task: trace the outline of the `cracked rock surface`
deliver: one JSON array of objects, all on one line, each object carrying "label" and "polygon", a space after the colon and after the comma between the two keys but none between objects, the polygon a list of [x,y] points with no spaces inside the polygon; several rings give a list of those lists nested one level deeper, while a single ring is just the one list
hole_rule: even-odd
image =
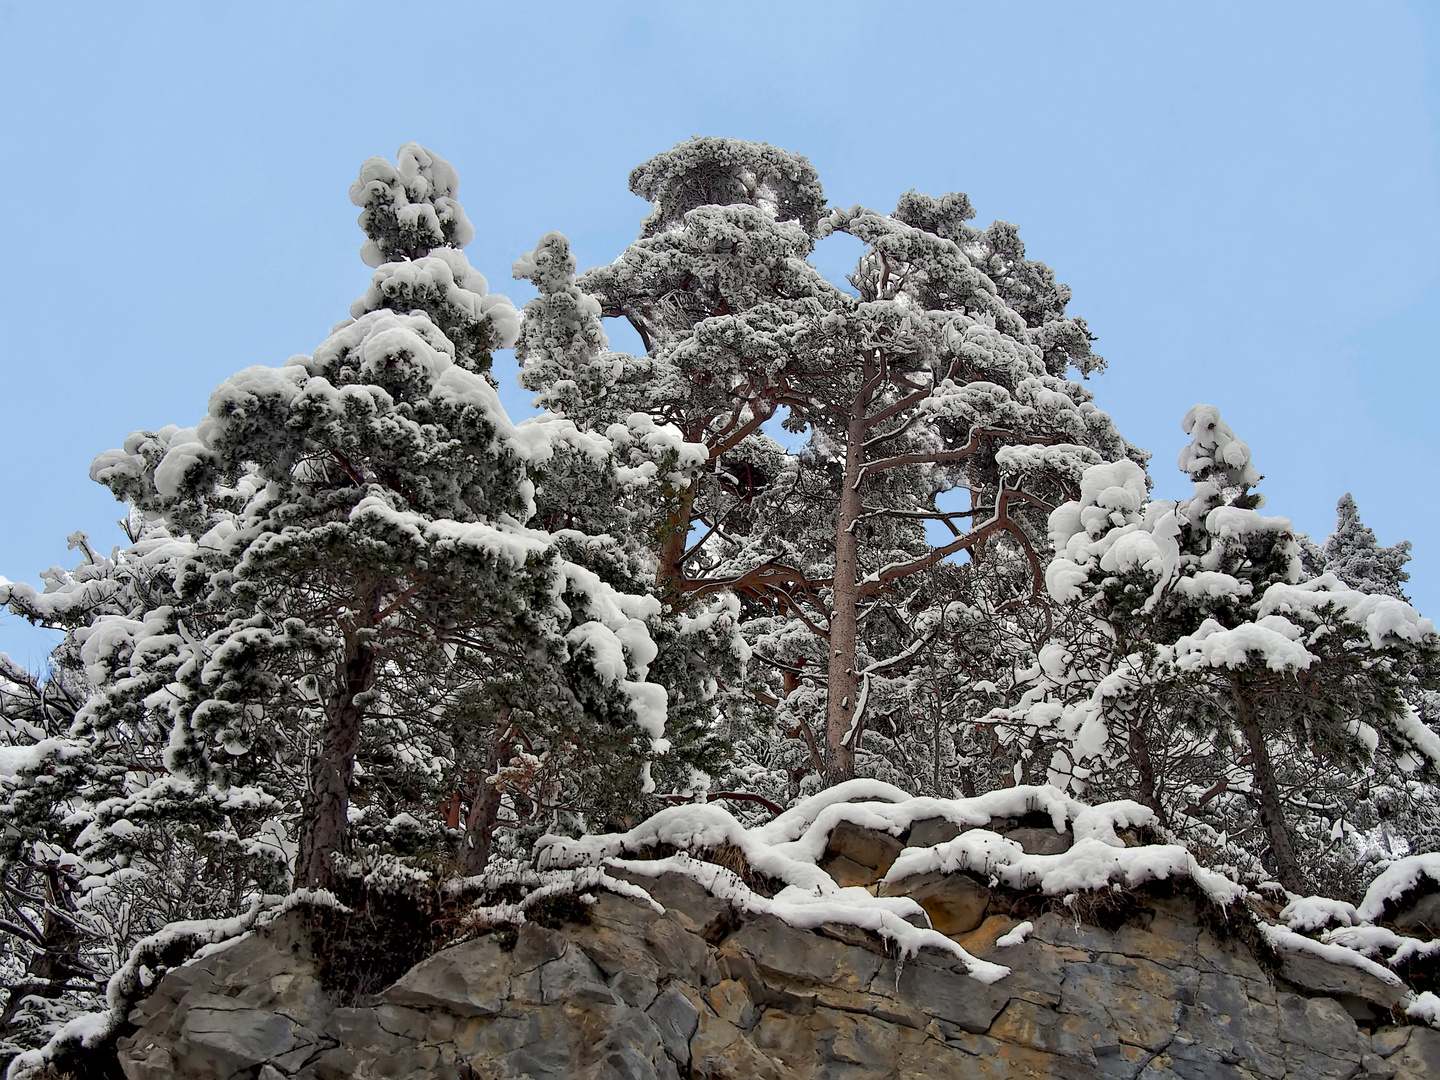
[{"label": "cracked rock surface", "polygon": [[874,938],[849,926],[800,931],[767,916],[738,915],[687,878],[670,875],[645,883],[667,913],[609,893],[600,895],[587,922],[549,929],[527,922],[508,952],[493,933],[444,950],[418,965],[363,1007],[341,1008],[318,983],[304,918],[292,912],[267,930],[169,973],[129,1017],[136,1030],[119,1041],[120,1061],[128,1080],[303,1080],[567,1078],[807,1078],[1034,1077],[1057,1078],[1418,1078],[1440,1076],[1440,1030],[1384,1023],[1383,1005],[1344,968],[1269,974],[1242,943],[1215,939],[1184,895],[1148,900],[1145,915],[1112,932],[1053,913],[1039,915],[1026,942],[1003,949],[993,944],[1015,921],[996,913],[956,939],[977,955],[1011,967],[1012,975],[988,986],[969,978],[951,958],[928,952],[901,964]]}]

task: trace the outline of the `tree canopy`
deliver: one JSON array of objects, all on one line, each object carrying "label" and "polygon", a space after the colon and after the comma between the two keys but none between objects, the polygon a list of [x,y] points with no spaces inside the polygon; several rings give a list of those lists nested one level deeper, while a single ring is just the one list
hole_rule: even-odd
[{"label": "tree canopy", "polygon": [[[891,213],[831,206],[808,160],[767,144],[700,137],[657,155],[630,174],[630,189],[651,203],[636,240],[611,263],[581,271],[563,234],[546,232],[512,271],[539,293],[518,311],[473,269],[462,250],[474,235],[452,166],[417,143],[364,163],[350,193],[363,233],[364,293],[314,352],[235,373],[214,391],[198,424],[132,433],[90,471],[125,507],[126,543],[107,556],[76,532],[77,566],[48,572],[42,587],[0,584],[11,612],[64,633],[46,671],[30,672],[0,656],[0,934],[6,938],[0,1053],[36,1045],[105,995],[107,983],[179,920],[234,920],[288,893],[389,887],[493,899],[527,872],[539,837],[625,827],[668,804],[719,799],[755,822],[816,789],[861,776],[948,798],[1026,783],[1144,802],[1164,830],[1237,878],[1353,897],[1378,863],[1440,846],[1438,635],[1403,596],[1409,542],[1382,547],[1345,494],[1334,534],[1317,544],[1265,507],[1250,449],[1208,404],[1189,409],[1179,464],[1193,490],[1180,501],[1152,498],[1146,453],[1125,441],[1090,387],[1105,366],[1068,290],[1003,221],[980,228],[967,195],[904,193]],[[541,415],[515,423],[500,405],[491,351],[512,347]],[[810,260],[817,242],[841,232],[863,250],[846,283],[830,282]],[[644,355],[611,350],[603,319],[634,325]]]}]

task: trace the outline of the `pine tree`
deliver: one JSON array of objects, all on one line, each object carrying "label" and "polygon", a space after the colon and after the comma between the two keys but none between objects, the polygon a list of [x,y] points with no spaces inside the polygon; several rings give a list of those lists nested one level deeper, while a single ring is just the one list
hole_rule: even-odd
[{"label": "pine tree", "polygon": [[[613,446],[564,422],[512,426],[486,376],[491,346],[512,344],[518,323],[508,302],[490,295],[457,246],[471,235],[448,163],[410,143],[395,166],[370,158],[351,192],[368,239],[362,253],[376,267],[370,289],[317,351],[278,368],[250,368],[221,384],[198,428],[170,433],[151,454],[145,434],[98,460],[93,474],[139,511],[198,536],[198,581],[169,653],[180,659],[164,705],[171,735],[165,763],[172,772],[224,791],[237,784],[258,786],[298,808],[296,882],[317,887],[333,884],[357,837],[419,832],[418,843],[443,846],[442,828],[412,813],[469,774],[473,790],[462,862],[472,872],[483,864],[497,806],[483,782],[514,744],[529,740],[527,777],[543,788],[570,758],[568,805],[576,806],[574,784],[605,761],[624,802],[646,785],[649,752],[664,749],[665,691],[644,678],[655,651],[647,623],[660,611],[653,599],[619,591],[563,550],[580,542],[526,526],[536,512],[535,472],[571,443],[609,463]],[[603,550],[603,537],[579,545]]]},{"label": "pine tree", "polygon": [[1408,601],[1401,588],[1410,575],[1403,568],[1410,559],[1411,542],[1403,541],[1389,547],[1380,547],[1373,531],[1362,523],[1353,497],[1347,492],[1337,504],[1337,526],[1321,547],[1324,568],[1351,587],[1362,592],[1386,595]]},{"label": "pine tree", "polygon": [[[853,276],[857,298],[840,293],[834,310],[812,327],[813,348],[792,361],[778,399],[814,428],[812,444],[838,476],[829,618],[826,729],[827,772],[832,781],[853,773],[853,742],[868,695],[856,654],[859,625],[882,597],[953,555],[978,552],[991,537],[1006,536],[1025,551],[1038,583],[1042,556],[1035,550],[1046,510],[1060,501],[1085,465],[1124,453],[1127,448],[1085,388],[1063,376],[1072,364],[1085,373],[1101,368],[1084,323],[1064,316],[1069,291],[1058,287],[1046,294],[1033,285],[1054,282],[1047,269],[1028,262],[1011,225],[980,230],[966,224],[974,212],[963,194],[932,198],[911,192],[889,217],[859,208],[833,213],[829,224],[868,245]],[[956,489],[969,492],[970,508],[958,513],[940,509],[937,499]],[[954,538],[931,547],[919,527],[927,520],[943,522]],[[1023,312],[1010,303],[1023,297]]]},{"label": "pine tree", "polygon": [[0,654],[0,931],[8,945],[0,956],[0,1062],[36,1040],[44,1025],[66,1017],[66,1006],[77,994],[98,989],[101,975],[87,949],[93,942],[92,926],[81,912],[83,865],[73,852],[80,824],[66,822],[74,807],[70,797],[84,770],[77,760],[84,749],[66,738],[79,702],[73,672],[55,668],[44,682]]},{"label": "pine tree", "polygon": [[[803,572],[769,549],[755,550],[743,539],[757,503],[774,494],[778,477],[768,470],[785,452],[759,429],[777,410],[770,392],[772,371],[788,352],[771,331],[791,324],[834,289],[808,262],[824,207],[823,191],[809,162],[772,146],[704,137],[683,143],[637,168],[630,177],[630,189],[653,204],[639,237],[616,261],[573,278],[574,264],[563,238],[551,233],[515,270],[539,287],[542,297],[528,305],[519,349],[522,384],[539,392],[536,403],[562,411],[581,425],[598,429],[638,412],[679,430],[687,440],[707,448],[699,481],[676,497],[658,538],[658,579],[672,604],[723,590],[788,605]],[[600,316],[628,319],[647,349],[643,358],[611,352],[599,323]]]},{"label": "pine tree", "polygon": [[1440,744],[1405,700],[1417,666],[1435,655],[1439,643],[1432,625],[1401,600],[1354,591],[1330,573],[1306,579],[1290,522],[1257,513],[1264,499],[1251,490],[1260,479],[1245,445],[1210,406],[1196,406],[1185,416],[1184,429],[1193,436],[1178,462],[1194,483],[1193,497],[1176,503],[1145,500],[1148,483],[1138,465],[1125,461],[1086,469],[1080,498],[1055,510],[1049,521],[1057,556],[1046,572],[1049,590],[1056,601],[1083,601],[1104,621],[1115,642],[1112,677],[1128,664],[1129,673],[1098,692],[1087,705],[1093,741],[1086,756],[1100,755],[1106,739],[1105,712],[1141,691],[1160,694],[1168,723],[1212,734],[1218,747],[1233,739],[1243,747],[1256,816],[1265,833],[1275,874],[1286,888],[1300,893],[1307,886],[1271,750],[1280,744],[1301,748],[1336,766],[1368,762],[1381,736],[1401,752],[1440,766]]},{"label": "pine tree", "polygon": [[[1099,369],[1084,322],[1064,315],[1069,293],[1043,265],[1027,260],[1012,225],[973,229],[968,199],[907,195],[891,216],[858,208],[826,214],[819,182],[808,162],[772,147],[699,138],[658,156],[632,173],[631,188],[654,204],[640,237],[616,262],[568,281],[558,247],[518,269],[538,284],[543,296],[528,312],[522,355],[527,383],[560,408],[646,410],[710,449],[702,480],[677,501],[659,543],[660,578],[671,600],[729,588],[758,605],[757,618],[797,620],[821,643],[822,657],[795,640],[763,642],[759,654],[802,676],[787,693],[824,709],[816,762],[830,782],[851,776],[871,685],[861,669],[892,661],[885,644],[863,661],[866,619],[941,562],[1005,532],[1027,551],[1037,580],[1042,519],[1088,464],[1126,452],[1125,445],[1082,386],[1063,377],[1072,363],[1084,373]],[[857,236],[869,247],[853,278],[858,297],[829,284],[807,260],[816,238],[837,230]],[[601,315],[627,318],[640,333],[648,354],[639,359],[606,352],[602,334],[577,329],[594,296]],[[805,452],[791,456],[756,432],[765,419],[788,412],[787,426],[812,433]],[[935,499],[957,488],[971,492],[972,508],[961,513],[940,510]],[[956,538],[936,548],[925,542],[925,521],[944,522]],[[823,702],[800,690],[822,679]]]},{"label": "pine tree", "polygon": [[[547,234],[533,251],[516,262],[513,273],[534,283],[541,295],[526,305],[518,349],[522,385],[536,391],[536,404],[559,412],[584,428],[607,431],[645,416],[658,428],[674,428],[703,453],[688,465],[684,484],[663,483],[656,489],[662,514],[647,543],[657,588],[671,613],[708,622],[706,611],[718,603],[743,604],[747,624],[774,612],[801,612],[795,590],[806,586],[803,568],[815,559],[804,547],[814,509],[793,495],[797,463],[759,427],[775,410],[758,394],[764,383],[742,374],[710,371],[716,356],[699,341],[698,329],[758,309],[773,311],[828,285],[805,260],[824,201],[808,163],[774,148],[726,140],[702,138],[661,156],[632,173],[631,189],[654,201],[641,236],[613,265],[592,269],[577,279],[567,240],[558,233]],[[731,738],[749,739],[765,719],[734,693],[742,688],[733,669],[716,675],[729,691],[723,724]],[[640,358],[610,351],[601,316],[627,317],[650,348]],[[758,651],[746,681],[773,658]],[[702,191],[726,193],[713,204],[705,202]],[[604,505],[585,497],[574,505]]]},{"label": "pine tree", "polygon": [[4,920],[18,970],[0,1020],[0,1033],[16,1047],[43,1041],[43,1033],[73,1012],[89,1009],[134,942],[174,920],[234,913],[246,891],[271,891],[284,880],[284,855],[265,840],[263,811],[274,808],[235,789],[230,800],[198,797],[191,786],[168,776],[162,761],[168,734],[136,702],[164,689],[174,670],[152,646],[163,640],[181,598],[175,587],[193,564],[193,544],[173,539],[156,522],[125,521],[133,543],[106,558],[93,550],[84,532],[69,538],[85,557],[73,571],[47,571],[43,593],[18,583],[3,590],[12,612],[65,633],[43,678],[7,662],[0,686],[0,821],[4,822],[0,893],[11,917]]}]

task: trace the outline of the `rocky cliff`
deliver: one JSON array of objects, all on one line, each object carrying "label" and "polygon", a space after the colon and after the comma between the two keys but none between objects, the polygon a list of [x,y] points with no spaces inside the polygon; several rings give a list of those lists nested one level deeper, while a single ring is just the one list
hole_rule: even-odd
[{"label": "rocky cliff", "polygon": [[433,954],[379,994],[345,1007],[321,984],[308,917],[298,910],[227,947],[170,972],[131,1015],[132,1031],[119,1042],[120,1063],[128,1080],[228,1080],[553,1077],[656,1078],[1143,1077],[1440,1077],[1440,1031],[1395,1022],[1396,986],[1356,968],[1307,954],[1276,953],[1228,932],[1196,890],[1168,883],[1125,892],[1123,904],[1064,902],[992,890],[969,877],[952,892],[971,901],[943,906],[935,880],[926,883],[936,914],[951,917],[953,937],[973,955],[1005,964],[1011,974],[987,985],[968,975],[954,956],[928,949],[905,961],[877,935],[843,924],[800,930],[768,914],[743,914],[684,875],[641,879],[658,905],[604,891],[571,922],[525,922],[514,932],[491,932]]},{"label": "rocky cliff", "polygon": [[689,804],[665,810],[623,834],[542,841],[521,891],[442,927],[441,947],[405,952],[404,936],[387,930],[336,936],[335,906],[298,908],[167,973],[119,1032],[118,1060],[128,1080],[328,1080],[384,1078],[706,1078],[1097,1077],[1440,1077],[1440,1031],[1411,1021],[1440,1019],[1435,987],[1440,961],[1440,855],[1400,859],[1379,876],[1361,906],[1252,891],[1198,864],[1184,847],[1159,842],[1148,810],[1131,802],[1086,806],[1051,788],[1013,788],[966,800],[917,799],[873,781],[852,781],[805,800],[766,823],[747,828],[718,806]]}]

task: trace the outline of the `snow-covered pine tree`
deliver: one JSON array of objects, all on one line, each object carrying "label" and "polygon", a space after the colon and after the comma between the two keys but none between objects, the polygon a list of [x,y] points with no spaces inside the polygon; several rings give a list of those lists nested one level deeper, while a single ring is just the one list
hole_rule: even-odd
[{"label": "snow-covered pine tree", "polygon": [[666,535],[679,509],[691,505],[713,448],[682,440],[669,415],[659,408],[624,411],[643,400],[635,386],[614,392],[616,378],[635,380],[637,366],[648,372],[647,361],[609,351],[598,303],[575,285],[575,262],[564,235],[551,232],[513,265],[514,276],[535,283],[541,295],[526,304],[518,348],[522,384],[539,391],[535,402],[604,435],[613,448],[619,471],[602,477],[586,456],[557,449],[537,487],[537,522],[548,528],[612,537],[627,555],[626,588],[659,593],[671,600],[652,629],[658,649],[651,675],[668,689],[672,751],[657,763],[657,779],[672,799],[705,791],[728,771],[723,749],[735,731],[747,727],[740,715],[750,712],[744,692],[749,650],[738,633],[739,603],[733,592],[715,590],[679,601],[658,566]]},{"label": "snow-covered pine tree", "polygon": [[[859,296],[834,291],[831,309],[804,327],[805,348],[794,350],[774,398],[812,428],[811,455],[836,477],[837,503],[833,508],[833,561],[827,593],[828,662],[825,737],[828,777],[838,781],[854,773],[854,740],[862,729],[869,690],[858,655],[862,623],[889,596],[947,558],[980,551],[989,539],[1005,535],[1025,552],[1038,585],[1042,556],[1036,549],[1045,513],[1073,489],[1084,466],[1129,450],[1085,387],[1064,377],[1071,364],[1085,374],[1100,369],[1083,322],[1065,316],[1070,291],[1055,284],[1047,268],[1026,260],[1012,226],[1002,223],[983,231],[967,224],[974,212],[963,194],[932,198],[911,192],[890,216],[856,207],[832,214],[827,225],[868,245],[851,280]],[[942,522],[953,537],[934,546],[925,541],[926,521]],[[943,497],[968,492],[970,506],[960,510],[941,508]],[[875,657],[865,667],[888,663],[893,657]]]},{"label": "snow-covered pine tree", "polygon": [[[576,277],[565,238],[551,233],[515,269],[539,288],[542,296],[528,305],[517,357],[523,365],[521,384],[538,391],[536,402],[596,429],[638,412],[675,427],[707,451],[699,483],[678,494],[658,539],[658,578],[671,601],[726,589],[784,604],[802,572],[767,553],[740,560],[717,556],[712,540],[740,536],[755,515],[755,503],[785,485],[776,473],[785,452],[758,430],[777,407],[769,395],[775,368],[788,354],[775,329],[795,324],[801,311],[813,311],[834,288],[807,262],[825,203],[816,173],[805,159],[767,145],[703,137],[683,143],[638,167],[630,176],[630,189],[653,203],[639,237],[613,262]],[[609,351],[601,317],[625,318],[637,331],[648,352],[641,358]]]},{"label": "snow-covered pine tree", "polygon": [[[1430,851],[1440,847],[1440,790],[1405,767],[1407,756],[1387,754],[1373,767],[1350,777],[1332,770],[1305,783],[1313,800],[1328,802],[1333,809],[1331,820],[1350,842],[1326,848],[1340,865],[1328,875],[1326,883],[1345,879],[1348,868],[1412,851]],[[1412,546],[1408,540],[1382,547],[1371,529],[1362,522],[1353,496],[1347,492],[1338,502],[1336,527],[1324,544],[1307,553],[1316,564],[1316,572],[1329,572],[1357,591],[1409,601],[1403,590]],[[1421,672],[1407,691],[1407,697],[1425,723],[1434,728],[1440,720],[1440,693],[1428,688],[1436,672]]]},{"label": "snow-covered pine tree", "polygon": [[[1027,260],[1012,225],[973,229],[968,199],[907,195],[893,216],[857,209],[826,215],[819,181],[806,160],[765,145],[699,138],[659,155],[632,173],[631,188],[654,203],[639,240],[614,262],[571,281],[563,272],[538,273],[539,257],[518,269],[541,287],[520,348],[527,384],[560,409],[648,411],[711,449],[706,475],[678,501],[660,540],[660,577],[672,597],[730,588],[769,608],[768,619],[799,620],[824,651],[791,640],[758,653],[783,666],[786,700],[797,695],[825,710],[816,763],[831,781],[851,776],[869,683],[861,668],[894,661],[893,650],[860,661],[865,616],[938,563],[1006,531],[1031,555],[1043,516],[1087,465],[1127,449],[1085,389],[1063,375],[1072,363],[1084,373],[1099,369],[1084,322],[1064,315],[1069,293],[1043,265]],[[870,247],[853,277],[858,298],[828,283],[807,260],[816,238],[835,230],[852,233]],[[648,348],[642,359],[607,352],[593,315],[628,318]],[[807,451],[791,456],[756,432],[764,419],[788,410],[788,426],[813,432]],[[925,521],[944,521],[956,538],[936,549],[925,541]],[[958,488],[971,491],[971,509],[939,510],[935,499]],[[569,258],[556,247],[546,264],[557,269]],[[805,692],[819,680],[823,701]]]},{"label": "snow-covered pine tree", "polygon": [[[665,691],[644,679],[656,649],[646,624],[660,613],[654,599],[621,591],[563,553],[559,537],[526,525],[536,512],[534,470],[565,444],[608,463],[612,444],[562,421],[513,426],[488,379],[489,348],[513,343],[518,323],[509,301],[490,295],[459,249],[472,232],[457,199],[455,171],[439,157],[408,143],[394,165],[372,157],[350,192],[368,238],[361,254],[375,269],[370,288],[318,349],[279,368],[247,368],[218,387],[197,428],[136,437],[98,459],[91,473],[139,512],[196,537],[199,579],[165,646],[179,661],[165,694],[145,700],[163,713],[171,734],[165,765],[205,789],[252,785],[281,796],[298,845],[294,880],[310,887],[333,883],[358,834],[397,849],[444,846],[443,828],[428,809],[465,775],[484,777],[512,744],[526,761],[508,775],[534,781],[527,804],[584,810],[586,799],[565,783],[605,762],[608,800],[631,805],[647,783],[649,755],[664,748]],[[461,864],[471,872],[482,866],[497,804],[481,782],[472,798]],[[563,759],[592,763],[566,772]]]},{"label": "snow-covered pine tree", "polygon": [[[785,313],[828,285],[806,261],[824,199],[808,162],[772,147],[724,139],[699,139],[658,156],[632,173],[631,188],[655,204],[640,236],[614,264],[589,270],[578,281],[566,238],[553,232],[514,265],[515,275],[533,281],[541,295],[526,306],[518,351],[522,384],[537,392],[536,402],[595,430],[647,416],[656,426],[674,426],[703,451],[683,486],[659,486],[664,514],[648,539],[656,579],[668,609],[706,622],[715,603],[743,604],[747,623],[803,613],[795,592],[806,587],[805,569],[824,554],[805,550],[815,507],[795,497],[798,463],[758,428],[775,410],[763,396],[765,375],[702,343],[698,328],[732,326],[738,335],[749,318],[782,322]],[[628,318],[649,347],[640,358],[610,351],[601,316]],[[732,696],[726,706],[726,729],[735,737],[750,737],[765,712]],[[775,661],[793,667],[806,658],[786,649],[778,658],[761,649],[749,672]],[[738,671],[714,675],[732,692],[739,688]],[[824,659],[811,640],[809,646],[812,664]]]},{"label": "snow-covered pine tree", "polygon": [[[1013,603],[1030,590],[1034,575],[1022,551],[998,538],[986,545],[985,558],[962,563],[942,562],[924,575],[920,586],[872,611],[863,625],[864,676],[869,682],[863,744],[856,740],[856,772],[890,782],[915,793],[949,797],[975,794],[1017,782],[1012,768],[1018,755],[1000,740],[989,714],[1003,697],[1017,667],[1028,666],[1032,651],[1028,632],[1043,628],[1045,619],[1032,620],[1037,605]],[[877,664],[867,658],[890,658]]]},{"label": "snow-covered pine tree", "polygon": [[1080,499],[1061,506],[1049,518],[1057,556],[1047,570],[1047,588],[1058,602],[1081,601],[1103,619],[1115,639],[1115,672],[1129,659],[1131,688],[1114,679],[1094,695],[1083,718],[1071,716],[1065,725],[1090,757],[1100,757],[1108,737],[1105,698],[1123,700],[1137,688],[1163,692],[1169,722],[1212,734],[1220,747],[1232,739],[1243,747],[1254,811],[1269,843],[1271,868],[1287,890],[1305,892],[1306,881],[1270,752],[1278,744],[1299,748],[1334,764],[1364,764],[1382,736],[1416,765],[1440,766],[1440,741],[1405,700],[1417,666],[1440,649],[1434,627],[1402,600],[1357,592],[1329,573],[1304,579],[1290,522],[1257,513],[1264,499],[1251,490],[1259,480],[1248,449],[1211,406],[1195,406],[1182,424],[1192,439],[1178,460],[1195,485],[1193,497],[1176,503],[1145,500],[1148,483],[1138,465],[1128,461],[1093,466],[1083,474]]},{"label": "snow-covered pine tree", "polygon": [[85,867],[73,850],[83,823],[68,820],[75,809],[74,790],[83,781],[82,748],[66,738],[83,693],[76,694],[74,671],[57,662],[44,681],[0,654],[0,937],[5,943],[0,959],[0,1062],[41,1040],[44,1026],[67,1018],[67,1006],[77,994],[98,990],[103,972],[94,965],[92,928],[80,910]]},{"label": "snow-covered pine tree", "polygon": [[74,1012],[88,1011],[134,943],[172,921],[233,913],[246,892],[272,890],[284,881],[284,856],[264,832],[266,803],[235,789],[229,799],[196,798],[192,786],[167,775],[162,761],[168,734],[138,703],[149,693],[162,691],[174,673],[162,650],[156,651],[182,602],[175,585],[189,575],[195,545],[169,537],[160,524],[127,520],[132,543],[107,558],[95,552],[83,532],[69,538],[85,557],[72,572],[53,568],[45,574],[45,591],[14,583],[0,591],[14,613],[66,633],[43,678],[6,662],[0,697],[0,817],[5,837],[0,849],[0,890],[13,918],[3,920],[14,961],[22,970],[0,1017],[0,1033],[14,1049],[43,1042],[46,1033]]},{"label": "snow-covered pine tree", "polygon": [[1387,595],[1407,601],[1402,585],[1410,578],[1404,567],[1410,560],[1411,542],[1403,541],[1388,547],[1380,546],[1373,531],[1362,522],[1353,496],[1347,492],[1338,502],[1336,527],[1321,547],[1324,569],[1333,574],[1350,587],[1362,592]]}]

